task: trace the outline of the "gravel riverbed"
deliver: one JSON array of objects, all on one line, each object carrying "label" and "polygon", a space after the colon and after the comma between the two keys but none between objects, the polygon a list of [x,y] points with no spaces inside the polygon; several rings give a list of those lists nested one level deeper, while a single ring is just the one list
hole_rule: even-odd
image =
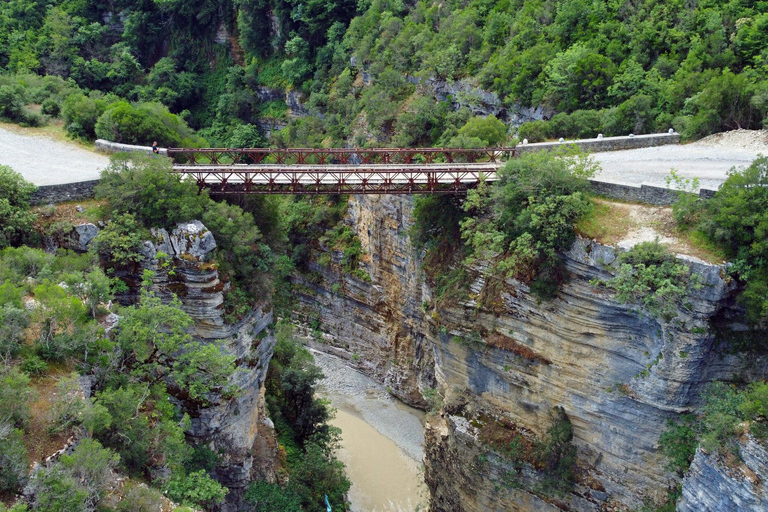
[{"label": "gravel riverbed", "polygon": [[350,367],[341,358],[312,350],[315,362],[322,370],[325,377],[319,384],[319,394],[329,399],[334,407],[345,411],[362,419],[380,433],[394,442],[411,458],[418,462],[422,461],[424,453],[424,413],[402,403],[388,394],[384,386]]}]

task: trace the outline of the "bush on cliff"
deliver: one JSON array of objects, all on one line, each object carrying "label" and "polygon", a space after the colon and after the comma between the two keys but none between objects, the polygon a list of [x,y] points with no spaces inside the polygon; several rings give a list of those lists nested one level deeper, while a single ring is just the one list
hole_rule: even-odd
[{"label": "bush on cliff", "polygon": [[[730,270],[738,277],[744,288],[739,300],[746,309],[749,321],[756,326],[768,321],[768,156],[759,156],[750,166],[742,170],[733,167],[728,173],[728,177],[713,198],[703,201],[690,194],[682,194],[674,206],[676,219],[683,228],[697,230],[723,250],[726,256],[733,264]],[[670,181],[691,191],[697,182],[686,183],[673,172]]]},{"label": "bush on cliff", "polygon": [[639,243],[618,257],[620,264],[617,274],[613,279],[605,281],[596,281],[592,284],[604,285],[615,290],[619,301],[625,303],[634,303],[639,304],[652,314],[661,316],[668,321],[677,315],[677,308],[686,306],[682,300],[691,290],[699,290],[702,286],[698,274],[691,274],[689,267],[677,259],[673,253],[657,241]]},{"label": "bush on cliff", "polygon": [[595,166],[587,156],[568,149],[557,152],[541,152],[524,155],[509,162],[499,171],[499,181],[491,187],[484,183],[468,193],[463,209],[471,215],[461,222],[461,234],[471,251],[465,262],[470,265],[479,260],[492,261],[490,273],[502,277],[512,277],[531,283],[531,290],[542,298],[550,298],[556,294],[560,284],[565,280],[562,252],[568,249],[575,240],[575,222],[589,211],[591,205],[586,195],[589,189],[588,179],[595,172]]},{"label": "bush on cliff", "polygon": [[704,215],[700,227],[708,236],[722,246],[733,263],[735,271],[745,286],[740,300],[746,307],[750,320],[756,323],[768,320],[768,156],[761,156],[747,168],[740,171],[734,168],[729,171],[729,176],[713,199],[706,202]]},{"label": "bush on cliff", "polygon": [[717,381],[709,384],[703,394],[703,405],[697,415],[683,415],[676,421],[670,421],[667,428],[662,434],[659,440],[660,449],[669,459],[669,468],[681,475],[685,473],[693,459],[696,449],[699,445],[709,453],[717,452],[739,456],[739,442],[747,432],[763,443],[768,439],[768,426],[765,421],[768,416],[768,382],[754,382],[743,388]]}]

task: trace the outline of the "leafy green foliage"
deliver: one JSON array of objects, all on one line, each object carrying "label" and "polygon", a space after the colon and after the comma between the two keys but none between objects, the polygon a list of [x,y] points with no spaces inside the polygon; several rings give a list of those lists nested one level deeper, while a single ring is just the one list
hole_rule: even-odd
[{"label": "leafy green foliage", "polygon": [[156,140],[160,146],[175,147],[195,147],[201,142],[193,137],[191,131],[184,120],[169,112],[166,106],[159,103],[142,103],[134,106],[125,101],[119,101],[109,106],[99,117],[95,125],[95,133],[97,137],[116,142],[149,146]]},{"label": "leafy green foliage", "polygon": [[344,472],[344,466],[333,454],[338,442],[338,430],[332,428],[326,423],[333,413],[327,402],[314,396],[313,386],[323,375],[312,362],[312,356],[304,346],[292,336],[292,328],[289,323],[279,322],[276,328],[276,343],[274,355],[271,360],[266,383],[267,403],[271,416],[275,422],[280,441],[287,451],[287,469],[290,476],[288,487],[257,485],[250,488],[246,495],[254,510],[266,510],[267,505],[284,505],[290,508],[300,506],[299,510],[313,510],[323,499],[323,495],[327,494],[333,509],[346,510],[345,495],[351,485]]},{"label": "leafy green foliage", "polygon": [[487,117],[474,117],[468,120],[466,124],[459,129],[459,137],[477,138],[482,142],[481,147],[487,146],[496,147],[504,145],[507,138],[505,125],[492,114]]},{"label": "leafy green foliage", "polygon": [[177,475],[168,482],[166,489],[169,497],[174,501],[192,506],[205,507],[207,508],[215,504],[223,502],[228,490],[209,476],[203,469],[186,475]]},{"label": "leafy green foliage", "polygon": [[0,248],[18,244],[26,238],[32,231],[32,226],[36,216],[29,211],[29,200],[36,188],[32,183],[28,182],[18,173],[8,166],[0,165]]},{"label": "leafy green foliage", "polygon": [[694,415],[684,415],[676,422],[669,420],[667,428],[661,435],[659,441],[659,446],[663,454],[668,457],[670,469],[677,472],[681,475],[687,470],[694,457],[696,449],[698,445],[698,431]]},{"label": "leafy green foliage", "polygon": [[4,422],[0,422],[0,492],[7,493],[18,492],[27,480],[28,461],[26,449],[22,441],[24,432],[21,430],[12,428],[11,424]]},{"label": "leafy green foliage", "polygon": [[189,180],[183,180],[180,175],[171,172],[171,160],[163,158],[156,158],[151,156],[119,154],[112,158],[109,166],[102,173],[100,182],[95,191],[97,198],[107,199],[109,211],[113,214],[132,214],[138,223],[147,227],[173,227],[176,223],[200,218],[208,201],[206,193],[199,193],[195,184]]},{"label": "leafy green foliage", "polygon": [[262,481],[252,482],[246,491],[245,496],[245,500],[248,504],[248,512],[270,512],[274,510],[279,510],[283,512],[303,512],[298,495],[292,493],[290,488],[284,488],[277,484],[272,484]]},{"label": "leafy green foliage", "polygon": [[234,372],[234,356],[224,354],[216,345],[202,343],[193,339],[185,330],[192,324],[191,318],[181,309],[179,300],[175,299],[167,306],[157,297],[144,290],[139,304],[122,310],[122,316],[114,339],[122,351],[125,364],[132,368],[131,374],[139,379],[153,381],[163,377],[167,378],[176,389],[183,390],[193,400],[205,401],[205,395],[215,390],[228,392],[227,378]]},{"label": "leafy green foliage", "polygon": [[657,241],[639,243],[619,256],[620,265],[617,275],[609,281],[599,281],[595,284],[602,284],[615,290],[619,301],[626,303],[630,302],[639,304],[653,315],[659,315],[668,320],[677,316],[676,309],[685,305],[680,301],[692,290],[696,290],[702,287],[699,276],[691,273],[688,266],[676,259],[675,255]]},{"label": "leafy green foliage", "polygon": [[698,446],[709,452],[729,453],[739,456],[738,439],[748,432],[762,442],[768,439],[768,427],[765,423],[767,409],[765,404],[768,397],[768,382],[754,382],[742,389],[717,381],[708,385],[703,394],[703,405],[698,415],[684,415],[677,421],[670,421],[668,427],[662,434],[659,441],[660,448],[670,461],[670,469],[675,470],[681,475],[687,470]]},{"label": "leafy green foliage", "polygon": [[564,280],[562,252],[570,247],[575,239],[575,222],[588,211],[590,205],[584,193],[588,190],[588,179],[594,172],[594,166],[585,156],[576,154],[540,152],[524,155],[509,162],[499,172],[500,179],[494,186],[493,192],[484,184],[468,193],[464,208],[471,216],[461,221],[461,234],[471,251],[464,263],[471,264],[479,260],[493,260],[493,273],[534,283],[531,289],[543,298],[550,298],[556,294],[560,283]]},{"label": "leafy green foliage", "polygon": [[112,478],[112,470],[116,467],[119,457],[111,450],[103,448],[98,441],[86,438],[81,441],[71,455],[62,455],[55,465],[40,469],[31,484],[37,508],[58,512],[73,511],[94,512],[103,497]]},{"label": "leafy green foliage", "polygon": [[30,378],[17,367],[9,367],[3,364],[0,368],[0,416],[3,422],[7,422],[11,425],[21,428],[25,427],[30,417],[30,403],[36,395],[34,389],[30,387]]}]

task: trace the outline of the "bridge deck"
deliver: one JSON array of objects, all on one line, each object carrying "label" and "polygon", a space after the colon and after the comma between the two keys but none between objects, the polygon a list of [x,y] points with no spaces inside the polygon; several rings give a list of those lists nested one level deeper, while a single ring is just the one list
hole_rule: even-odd
[{"label": "bridge deck", "polygon": [[174,171],[196,180],[198,186],[208,188],[215,194],[327,194],[331,193],[378,194],[410,194],[463,193],[468,189],[476,187],[481,180],[492,181],[497,179],[496,172],[503,164],[499,162],[477,163],[401,164],[380,164],[284,165],[270,164],[254,165],[236,164],[232,165],[174,164]]}]

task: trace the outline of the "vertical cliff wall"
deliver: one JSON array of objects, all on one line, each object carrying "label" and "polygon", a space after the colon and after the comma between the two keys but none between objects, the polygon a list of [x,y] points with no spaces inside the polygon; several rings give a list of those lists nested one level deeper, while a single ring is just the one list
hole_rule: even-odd
[{"label": "vertical cliff wall", "polygon": [[359,265],[371,278],[369,282],[343,270],[337,263],[343,258],[328,247],[321,250],[331,253],[330,265],[317,264],[319,253],[315,252],[307,273],[296,275],[293,280],[296,299],[295,320],[304,327],[315,348],[340,356],[364,373],[384,383],[395,396],[412,405],[424,406],[420,388],[433,386],[431,345],[425,341],[426,326],[422,306],[430,294],[420,275],[420,262],[412,247],[409,237],[411,199],[403,196],[353,196],[350,200],[348,219],[361,241],[364,254]]},{"label": "vertical cliff wall", "polygon": [[216,246],[213,236],[199,220],[187,223],[181,223],[170,233],[163,229],[152,230],[153,240],[144,242],[145,268],[155,272],[151,289],[160,296],[170,300],[172,292],[180,298],[183,308],[194,320],[194,334],[201,342],[214,344],[236,357],[236,371],[231,380],[240,392],[235,398],[209,397],[210,403],[203,407],[199,404],[181,401],[181,405],[192,417],[192,425],[187,435],[199,444],[204,444],[220,454],[219,463],[213,475],[231,490],[223,510],[237,510],[247,483],[253,479],[274,481],[276,460],[271,423],[265,413],[263,386],[275,341],[267,328],[272,322],[272,312],[265,307],[257,308],[236,324],[225,324],[223,317],[223,294],[226,284],[220,281],[217,267],[209,261]]},{"label": "vertical cliff wall", "polygon": [[[742,358],[717,345],[710,323],[730,300],[734,289],[720,266],[688,261],[704,285],[678,305],[676,318],[663,320],[616,301],[612,293],[589,283],[594,279],[608,279],[617,254],[615,249],[579,239],[566,256],[570,278],[555,301],[540,302],[523,283],[507,279],[490,309],[478,303],[487,277],[482,267],[470,269],[469,300],[450,302],[435,310],[430,304],[430,291],[419,268],[420,260],[409,242],[410,198],[368,196],[351,199],[348,219],[367,253],[361,266],[370,274],[370,282],[348,275],[332,262],[341,258],[331,253],[330,265],[310,264],[310,272],[294,278],[297,301],[296,320],[303,323],[317,348],[346,357],[351,364],[388,385],[394,394],[412,404],[423,403],[418,392],[437,385],[446,405],[428,421],[425,469],[433,511],[623,510],[641,507],[644,501],[664,501],[668,489],[678,483],[670,473],[656,443],[668,420],[695,407],[702,386],[714,379],[730,379],[734,374],[760,370],[766,365],[745,365]],[[549,489],[538,470],[493,450],[489,437],[521,433],[529,439],[543,439],[551,423],[550,411],[561,406],[573,426],[573,444],[577,450],[576,483],[567,491]]]}]

